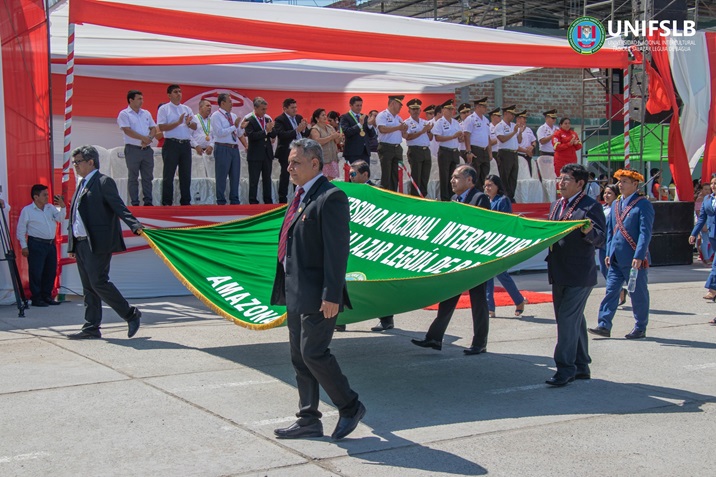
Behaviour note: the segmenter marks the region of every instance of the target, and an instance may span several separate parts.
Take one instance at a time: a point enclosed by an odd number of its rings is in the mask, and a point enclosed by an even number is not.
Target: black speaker
[[[688,243],[690,232],[686,233],[653,233],[649,248],[651,257],[651,261],[650,266],[687,265],[692,264],[693,258],[693,246]]]
[[[652,203],[655,213],[655,217],[652,234],[663,233],[685,233],[690,234],[694,226],[694,202],[687,202],[657,201]]]

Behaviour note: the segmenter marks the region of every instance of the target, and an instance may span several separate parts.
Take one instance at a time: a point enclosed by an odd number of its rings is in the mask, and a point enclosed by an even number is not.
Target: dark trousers
[[[57,252],[55,244],[37,240],[32,237],[28,237],[27,245],[29,254],[27,258],[28,264],[29,286],[31,293],[32,299],[40,301],[51,298],[56,276],[57,264]]]
[[[474,334],[471,346],[476,347],[486,347],[489,328],[489,318],[486,294],[486,288],[485,283],[483,283],[469,290],[471,306]],[[440,303],[437,315],[430,327],[425,338],[442,341],[446,330],[452,317],[461,295],[458,295]]]
[[[458,150],[443,147],[439,147],[438,152],[439,184],[440,193],[438,198],[442,201],[450,201],[453,194],[451,184],[451,177],[455,169],[460,164],[460,156]]]
[[[290,176],[287,169],[288,165],[288,156],[282,156],[277,159],[280,165],[280,172],[278,190],[278,203],[287,203],[288,190],[289,186],[289,180]]]
[[[129,197],[131,205],[135,206],[139,206],[139,184],[138,179],[141,174],[141,181],[144,205],[153,205],[152,194],[152,186],[154,163],[154,152],[151,147],[142,148],[137,146],[126,144],[124,148],[125,159],[128,172],[128,180],[127,184]]]
[[[264,158],[263,160],[257,161],[248,161],[249,175],[249,204],[258,204],[257,194],[259,179],[261,178],[262,184],[263,204],[272,204],[272,188],[271,183],[272,159],[268,158]]]
[[[627,283],[631,267],[631,260],[624,264],[618,263],[614,255],[611,260],[607,275],[605,295],[601,303],[598,316],[598,325],[611,330],[612,326],[612,322],[617,310],[620,295],[623,285]],[[632,311],[635,321],[635,328],[641,331],[646,331],[649,317],[650,299],[648,288],[648,269],[643,268],[638,270],[636,289],[628,294],[632,305]]]
[[[484,185],[485,180],[490,170],[490,159],[488,149],[476,146],[471,146],[471,151],[474,156],[471,164],[477,173],[477,179],[476,186],[478,190],[482,190]]]
[[[118,315],[124,319],[130,314],[131,307],[113,283],[109,281],[109,272],[112,253],[96,254],[91,251],[88,240],[75,241],[75,251],[78,270],[83,288],[85,312],[85,323],[82,329],[87,332],[97,334],[99,331],[102,319],[102,300],[111,307]]]
[[[514,198],[516,189],[518,172],[518,157],[516,152],[514,152],[502,149],[498,151],[498,166],[500,178],[501,178],[505,188],[505,194],[514,201]]]
[[[557,342],[554,353],[554,358],[557,368],[557,374],[567,378],[572,377],[577,373],[584,373],[589,374],[589,365],[591,361],[588,351],[587,327],[584,312],[587,300],[593,287],[577,287],[554,285],[553,287],[553,303],[557,325]]]
[[[162,199],[162,205],[167,206],[173,205],[173,180],[178,167],[179,173],[180,205],[190,205],[191,201],[190,187],[191,183],[192,150],[189,141],[183,143],[170,139],[166,139],[162,148],[162,155],[164,163],[163,168]]]
[[[381,188],[393,191],[398,191],[398,174],[399,164],[403,159],[403,152],[401,144],[378,143],[378,151],[381,168],[381,177],[380,184]]]
[[[407,154],[408,159],[411,169],[411,175],[421,193],[426,196],[431,171],[432,161],[430,150],[428,146],[409,146]],[[410,195],[419,196],[418,192],[411,182],[410,191]]]
[[[217,144],[214,151],[215,163],[216,191],[217,205],[225,205],[227,201],[225,195],[227,175],[229,179],[229,201],[231,205],[240,204],[239,195],[240,169],[241,165],[239,149]]]
[[[358,394],[352,390],[336,359],[331,353],[329,348],[337,318],[325,319],[322,313],[300,314],[289,312],[287,318],[291,358],[295,370],[299,397],[299,412],[296,414],[301,425],[309,424],[320,419],[322,415],[318,409],[320,397],[319,385],[325,390],[331,400],[338,409],[341,416],[352,417],[358,409]]]

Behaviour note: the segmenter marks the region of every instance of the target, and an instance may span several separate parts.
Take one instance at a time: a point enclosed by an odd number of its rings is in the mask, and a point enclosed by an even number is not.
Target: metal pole
[[[629,66],[626,66],[623,71],[623,95],[624,105],[623,109],[624,129],[624,169],[630,169],[630,138],[629,134],[630,118],[630,107]]]
[[[66,70],[66,84],[65,107],[64,136],[63,172],[62,179],[62,195],[69,198],[69,187],[71,151],[72,106],[74,82],[74,57],[75,25],[71,21],[68,25],[68,40]]]

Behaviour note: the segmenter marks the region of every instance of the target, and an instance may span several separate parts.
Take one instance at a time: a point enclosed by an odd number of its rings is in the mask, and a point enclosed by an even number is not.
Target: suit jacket
[[[496,211],[507,213],[512,213],[513,211],[511,202],[509,197],[500,194],[495,197],[491,202],[490,207],[491,205],[491,210]]]
[[[476,188],[474,187],[469,190],[463,203],[479,207],[490,210],[490,201],[489,196],[481,192]],[[451,199],[453,201],[458,201],[458,195],[454,194]]]
[[[291,142],[296,139],[296,132],[288,117],[284,112],[275,119],[274,131],[276,132],[277,144],[274,157],[281,160],[287,159],[289,155]],[[297,125],[301,123],[303,116],[296,114],[295,119]],[[303,137],[308,137],[309,133],[309,128],[306,128],[301,135]]]
[[[289,226],[285,264],[285,271],[283,264],[277,262],[276,273],[270,304],[286,305],[288,312],[304,314],[319,312],[322,300],[339,304],[340,312],[345,307],[351,308],[345,277],[349,252],[349,226],[350,216],[347,195],[333,185],[324,177],[320,177],[305,195]]]
[[[277,136],[275,127],[269,134],[265,132],[254,115],[250,115],[245,131],[248,140],[247,161],[262,161],[265,159],[272,160],[274,156],[273,146],[271,140]]]
[[[340,127],[345,137],[345,143],[343,151],[343,156],[370,156],[371,153],[368,142],[369,137],[373,137],[377,134],[372,128],[368,126],[368,117],[366,116],[364,120],[363,129],[366,133],[365,136],[360,136],[361,128],[351,113],[350,112],[343,114],[340,118]]]
[[[81,218],[87,232],[90,247],[93,252],[99,254],[125,251],[126,247],[122,237],[122,232],[119,220],[123,220],[134,233],[142,227],[141,223],[133,216],[119,196],[115,181],[110,177],[97,172],[90,179],[80,195],[77,211]],[[70,217],[68,236],[68,253],[75,253],[75,243],[72,229],[72,217]]]
[[[617,199],[613,203],[607,226],[607,241],[606,256],[623,266],[630,265],[633,259],[650,260],[649,247],[655,214],[652,204],[648,200],[644,199],[639,201],[630,211],[624,220],[624,226],[630,236],[636,243],[636,250],[632,249],[624,236],[616,226],[616,213]],[[622,207],[622,212],[630,204],[634,203],[640,196],[634,193],[628,204]]]
[[[552,245],[547,257],[549,282],[556,285],[582,287],[594,287],[597,283],[597,268],[595,260],[595,248],[601,248],[604,243],[606,226],[604,214],[602,206],[593,199],[585,194],[573,211],[571,220],[591,219],[593,227],[589,233],[585,234],[579,229],[573,231]],[[551,211],[560,206],[560,200],[552,204]]]
[[[709,239],[710,238],[716,239],[716,210],[711,202],[715,194],[710,194],[703,199],[698,219],[696,224],[691,234],[693,236],[698,236],[705,224],[707,227]]]

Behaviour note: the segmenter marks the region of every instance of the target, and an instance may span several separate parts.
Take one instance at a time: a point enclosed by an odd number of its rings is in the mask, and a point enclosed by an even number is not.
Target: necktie
[[[264,117],[260,117],[262,118],[257,118],[260,123],[261,127],[265,130],[265,121]]]
[[[233,123],[232,118],[229,112],[225,112],[225,115],[227,119],[229,126],[230,127],[231,127]],[[236,142],[238,137],[235,131],[232,131],[231,133],[231,137],[234,143],[235,142]]]
[[[287,115],[292,126],[296,132],[296,138],[299,139],[301,138],[301,134],[296,130],[297,128],[297,122],[295,117],[292,117]]]
[[[568,201],[566,198],[562,198],[561,201],[561,210],[559,216],[561,219],[565,212],[567,207]]]
[[[283,263],[286,255],[288,230],[300,203],[303,190],[300,186],[296,191],[295,195],[286,214],[282,227],[280,237],[278,251],[278,262]]]

